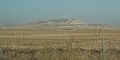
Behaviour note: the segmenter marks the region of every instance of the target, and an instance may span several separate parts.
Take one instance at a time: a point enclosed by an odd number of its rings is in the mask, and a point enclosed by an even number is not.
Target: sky
[[[120,25],[119,22],[120,24],[120,0],[0,0],[0,25],[3,24],[18,24],[23,23],[21,24],[27,23],[33,21],[41,20],[54,19],[58,19],[71,18],[69,19],[74,18],[80,18],[80,19],[89,23],[94,23],[107,24]]]

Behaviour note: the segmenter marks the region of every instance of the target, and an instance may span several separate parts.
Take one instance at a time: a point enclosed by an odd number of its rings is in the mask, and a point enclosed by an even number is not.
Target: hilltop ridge
[[[70,25],[81,24],[87,24],[87,23],[80,19],[52,19],[54,20],[49,20],[43,21],[39,20],[41,21],[32,22],[31,24],[41,24],[54,25],[58,25],[56,24],[61,25],[67,25],[72,24]]]
[[[1,29],[57,29],[55,28],[59,29],[63,28],[61,29],[71,29],[76,28],[74,29],[78,28],[76,29],[80,28],[78,29],[94,29],[102,27],[103,28],[104,27],[106,29],[116,28],[120,28],[119,26],[115,26],[104,24],[90,24],[81,19],[77,18],[78,19],[56,19],[42,20],[36,21],[23,25],[11,25],[13,26],[9,25],[7,26],[2,26]]]

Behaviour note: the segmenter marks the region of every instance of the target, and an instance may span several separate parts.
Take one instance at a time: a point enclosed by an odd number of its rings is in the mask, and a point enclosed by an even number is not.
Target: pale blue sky
[[[96,23],[111,24],[120,25],[119,22],[120,24],[120,0],[0,0],[0,25],[3,24],[10,24],[15,23],[13,24],[20,23],[25,23],[36,20],[47,19],[51,19],[68,18],[80,18],[84,20],[89,23]]]

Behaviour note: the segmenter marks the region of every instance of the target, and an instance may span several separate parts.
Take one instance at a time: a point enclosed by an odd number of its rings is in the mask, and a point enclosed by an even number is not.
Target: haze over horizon
[[[79,18],[86,21],[86,22],[91,23],[96,23],[107,24],[120,25],[120,16],[119,18],[120,14],[120,0],[0,0],[0,25],[5,24],[19,24],[23,23],[21,24],[28,23],[34,21],[42,20],[53,19],[61,19],[68,18],[70,19],[75,18]]]

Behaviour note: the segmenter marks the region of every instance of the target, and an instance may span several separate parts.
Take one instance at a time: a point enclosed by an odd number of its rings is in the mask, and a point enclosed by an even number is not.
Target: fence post
[[[105,27],[103,26],[102,24],[100,28],[101,32],[100,31],[101,34],[99,35],[103,35],[101,37],[102,39],[102,43],[101,41],[102,47],[102,60],[105,60],[105,41],[103,36],[104,32],[103,28]]]

